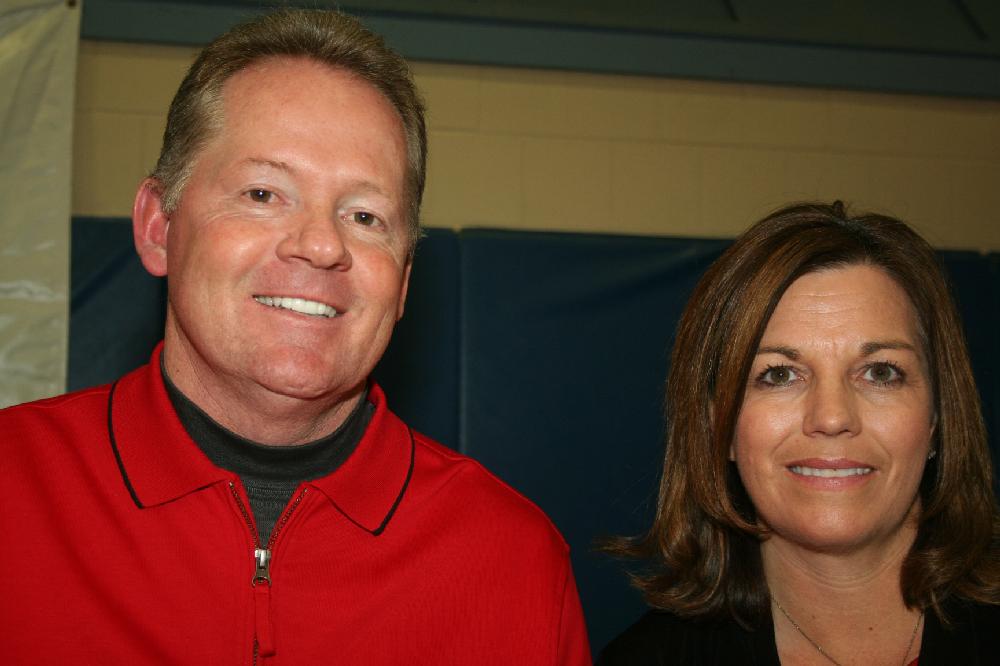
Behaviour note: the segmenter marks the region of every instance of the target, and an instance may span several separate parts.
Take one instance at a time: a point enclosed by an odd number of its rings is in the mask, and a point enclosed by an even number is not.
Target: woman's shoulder
[[[684,618],[668,612],[653,610],[648,612],[605,647],[596,661],[597,666],[664,666],[674,664],[715,664],[778,665],[771,624],[754,631],[746,631],[733,620],[709,620]]]
[[[942,625],[933,613],[928,611],[920,657],[920,665],[934,666],[938,664],[959,664],[973,666],[1000,663],[1000,606],[956,600],[950,600],[943,605],[949,620],[949,625]]]
[[[618,664],[664,664],[671,663],[670,651],[675,650],[676,638],[689,639],[686,627],[692,623],[671,613],[660,611],[649,611],[608,644],[599,656],[595,666],[614,666]],[[695,631],[700,630],[699,626],[695,624]]]

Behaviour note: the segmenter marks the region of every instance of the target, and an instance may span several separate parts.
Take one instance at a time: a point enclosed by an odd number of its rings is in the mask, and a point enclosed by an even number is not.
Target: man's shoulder
[[[0,427],[10,434],[10,428],[43,428],[57,425],[61,423],[106,417],[108,396],[111,385],[102,385],[12,406],[0,410]]]
[[[533,502],[487,469],[478,461],[453,450],[427,436],[415,432],[415,478],[421,484],[421,496],[433,496],[439,501],[447,502],[451,509],[469,514],[471,518],[481,520],[496,532],[516,532],[526,539],[532,539],[567,553],[568,547],[557,529],[545,513]]]
[[[94,451],[107,437],[107,411],[108,387],[97,387],[0,409],[0,452],[5,462],[0,468],[4,494],[10,492],[12,487],[19,487],[18,480],[29,484],[40,475],[46,476],[54,472],[67,473],[84,459],[91,460],[96,457],[80,453],[86,451]]]

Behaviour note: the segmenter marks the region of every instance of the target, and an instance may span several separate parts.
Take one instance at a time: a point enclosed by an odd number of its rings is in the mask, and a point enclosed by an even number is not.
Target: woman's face
[[[773,538],[816,551],[849,552],[874,546],[881,549],[912,530],[905,521],[919,510],[918,491],[934,428],[931,384],[919,339],[914,308],[902,288],[881,269],[859,265],[807,274],[795,281],[781,298],[768,324],[751,367],[731,453],[761,522],[773,531]]]

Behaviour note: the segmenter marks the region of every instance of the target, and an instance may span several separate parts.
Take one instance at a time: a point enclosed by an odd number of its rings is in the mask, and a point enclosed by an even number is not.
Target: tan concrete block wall
[[[890,213],[909,220],[939,247],[1000,250],[1000,102],[724,83],[418,63],[413,67],[429,107],[430,161],[424,216],[427,226],[486,227],[729,238],[770,210],[792,200],[840,198],[864,209]],[[168,102],[195,50],[143,45],[83,42],[79,62],[73,210],[77,215],[129,215],[135,184],[154,164]]]
[[[159,150],[169,104],[197,49],[81,40],[78,60],[76,105],[74,123],[72,213],[81,216],[130,216],[137,184],[154,166]]]

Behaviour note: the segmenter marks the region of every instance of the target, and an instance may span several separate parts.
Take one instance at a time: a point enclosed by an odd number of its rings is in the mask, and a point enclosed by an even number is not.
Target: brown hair
[[[257,61],[276,56],[305,57],[354,74],[378,89],[393,106],[401,119],[407,146],[407,192],[410,250],[419,236],[419,214],[426,174],[426,135],[424,108],[405,60],[386,46],[382,38],[368,30],[356,19],[335,11],[287,9],[265,15],[235,27],[216,39],[203,50],[190,68],[171,103],[160,156],[152,175],[163,187],[163,208],[169,213],[176,209],[198,153],[222,126],[222,88],[229,78]]]
[[[976,389],[958,314],[932,247],[903,222],[873,213],[849,218],[840,202],[829,205],[810,203],[787,206],[753,225],[710,267],[697,286],[681,317],[671,358],[666,397],[666,447],[655,519],[648,534],[613,540],[605,549],[615,554],[646,559],[650,568],[632,578],[650,604],[687,617],[730,617],[750,628],[770,614],[769,594],[763,573],[759,544],[768,532],[757,523],[752,505],[728,455],[754,355],[771,314],[786,289],[801,275],[832,267],[865,264],[881,268],[903,288],[913,304],[930,377],[937,424],[932,444],[938,455],[926,465],[920,489],[922,508],[916,539],[903,565],[900,584],[904,602],[910,607],[931,608],[946,622],[940,603],[952,596],[988,603],[1000,603],[1000,572],[998,554],[1000,524],[992,489],[991,463]]]

